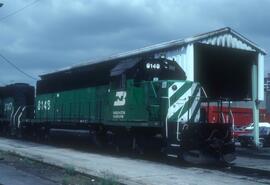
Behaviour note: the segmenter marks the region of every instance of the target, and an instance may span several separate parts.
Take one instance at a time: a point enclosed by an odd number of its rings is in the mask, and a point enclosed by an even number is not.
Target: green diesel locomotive
[[[52,129],[88,129],[94,143],[100,146],[107,146],[111,144],[118,147],[130,148],[142,152],[155,146],[165,153],[169,157],[181,158],[193,162],[201,162],[209,159],[229,162],[234,159],[234,147],[231,134],[231,125],[219,123],[213,124],[208,123],[205,114],[206,109],[202,108],[207,100],[199,83],[186,80],[186,74],[175,61],[162,58],[135,58],[131,59],[96,63],[85,66],[81,66],[43,75],[37,83],[35,102],[34,106],[25,105],[17,114],[24,115],[26,111],[33,110],[34,117],[21,116],[16,122],[20,122],[20,127],[16,127],[16,123],[9,125],[22,133],[35,132],[35,135],[45,135]]]
[[[135,149],[143,150],[151,147],[151,143],[159,143],[160,148],[170,157],[179,157],[193,161],[199,159],[206,158],[229,161],[233,159],[234,145],[231,141],[231,125],[227,124],[208,124],[205,118],[202,107],[205,98],[202,93],[200,84],[190,81],[186,81],[186,74],[178,64],[174,61],[163,58],[147,58],[145,59],[133,59],[93,64],[83,67],[73,68],[41,76],[42,79],[37,83],[37,92],[35,105],[35,122],[45,127],[45,131],[51,128],[68,129],[89,129],[98,144],[114,142],[115,145],[123,145]]]

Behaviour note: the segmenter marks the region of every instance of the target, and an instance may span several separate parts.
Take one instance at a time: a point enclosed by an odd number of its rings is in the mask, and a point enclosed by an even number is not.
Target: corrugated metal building
[[[94,63],[102,63],[126,60],[127,62],[134,58],[139,59],[137,58],[156,57],[154,58],[164,57],[176,61],[183,69],[186,73],[188,80],[199,82],[201,83],[209,97],[216,98],[222,97],[225,98],[230,98],[235,100],[252,99],[252,87],[256,88],[256,99],[260,100],[264,100],[264,55],[267,53],[261,48],[240,34],[230,28],[226,27],[218,30],[198,35],[188,38],[179,40],[175,40],[123,53],[99,60],[94,60],[89,62],[50,73],[41,76],[41,78],[47,78],[56,74],[63,73],[67,73],[73,70],[77,71],[86,67]]]
[[[78,74],[83,73],[87,79],[92,73],[92,79],[94,71],[88,72],[92,64],[99,63],[98,65],[106,66],[121,62],[129,62],[134,59],[153,58],[165,57],[169,59],[174,60],[180,65],[185,72],[188,80],[201,83],[208,97],[213,98],[227,98],[235,101],[252,100],[253,114],[253,122],[255,123],[254,132],[254,143],[259,148],[259,110],[260,102],[264,100],[264,61],[265,51],[254,43],[232,29],[227,27],[214,31],[179,40],[175,40],[159,44],[112,56],[104,59],[91,61],[87,63],[71,67],[47,74],[41,75],[41,79],[49,79],[53,80],[55,75],[59,74],[63,76],[74,73]]]

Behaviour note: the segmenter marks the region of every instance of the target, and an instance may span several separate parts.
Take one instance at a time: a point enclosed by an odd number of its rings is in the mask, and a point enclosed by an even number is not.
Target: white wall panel
[[[251,51],[255,51],[255,50],[242,41],[236,37],[235,38],[232,34],[228,34],[227,32],[227,34],[215,36],[201,40],[200,42],[206,44],[219,46],[231,48],[241,49]]]
[[[174,60],[176,61],[185,72],[187,77],[187,80],[194,81],[194,49],[193,44],[190,44],[186,46],[182,46],[181,48],[173,49],[172,50],[161,53],[157,53],[155,54],[155,58],[159,58],[160,56],[165,55],[167,59]]]
[[[244,42],[241,38],[235,36],[235,35],[228,33],[224,33],[226,34],[221,34],[205,38],[197,41],[198,42],[215,46],[223,47],[232,48],[250,51],[254,51],[258,53],[258,99],[262,101],[264,100],[264,56],[265,54],[254,49],[248,42]],[[175,60],[181,67],[185,72],[187,76],[187,80],[194,81],[194,43],[197,43],[195,42],[189,42],[191,43],[181,45],[177,48],[172,49],[165,52],[157,52],[155,55],[156,59],[157,58],[163,55],[167,58],[171,60]]]
[[[258,100],[259,100],[263,101],[264,99],[264,55],[260,53],[258,55]]]

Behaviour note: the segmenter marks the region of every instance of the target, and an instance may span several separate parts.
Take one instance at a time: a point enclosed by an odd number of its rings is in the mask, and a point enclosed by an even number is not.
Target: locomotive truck
[[[186,80],[186,74],[175,61],[164,58],[153,58],[147,57],[96,63],[81,67],[76,67],[42,75],[36,86],[36,94],[34,104],[30,101],[20,102],[13,101],[8,109],[13,111],[7,115],[7,98],[15,98],[12,93],[1,96],[1,125],[5,124],[8,129],[20,135],[35,135],[44,136],[52,129],[84,129],[88,130],[95,144],[99,146],[108,146],[109,142],[119,147],[123,147],[141,151],[151,148],[155,143],[168,157],[180,158],[193,162],[209,160],[231,162],[234,158],[234,146],[231,133],[231,125],[219,122],[215,124],[208,123],[203,105],[209,101],[203,92],[199,83]],[[17,89],[17,95],[24,92]]]

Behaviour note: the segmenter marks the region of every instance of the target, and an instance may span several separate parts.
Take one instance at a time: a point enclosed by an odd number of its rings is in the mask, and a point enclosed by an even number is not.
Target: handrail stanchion
[[[90,123],[91,119],[91,104],[92,103],[88,102],[88,107],[89,105],[88,109],[89,107],[88,114],[88,119]]]

